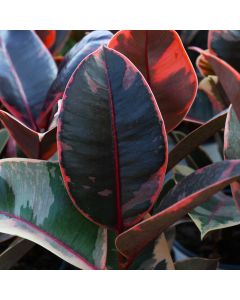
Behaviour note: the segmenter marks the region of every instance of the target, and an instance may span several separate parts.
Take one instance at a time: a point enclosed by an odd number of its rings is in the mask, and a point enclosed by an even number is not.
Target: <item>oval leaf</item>
[[[32,241],[42,246],[68,262],[82,269],[101,269],[105,268],[107,243],[107,234],[106,229],[100,228],[83,217],[73,206],[65,190],[58,164],[49,162],[35,160],[21,159],[6,159],[0,161],[0,188],[1,192],[0,207],[0,232],[19,236]]]
[[[167,156],[167,147],[165,130],[162,118],[153,95],[142,75],[130,61],[121,54],[114,50],[102,47],[85,59],[80,65],[70,80],[65,92],[58,127],[58,147],[61,169],[66,186],[74,204],[86,217],[98,223],[116,229],[119,233],[125,228],[140,221],[151,208],[156,201],[162,185],[166,168]]]
[[[129,229],[118,236],[116,240],[116,246],[121,253],[127,257],[131,257],[138,254],[147,244],[158,237],[161,233],[196,207],[208,200],[212,195],[221,190],[226,186],[240,178],[240,160],[232,160],[227,161],[222,161],[200,169],[187,176],[172,189],[170,191],[164,198],[156,209],[157,213],[153,216]]]
[[[42,109],[48,90],[56,76],[57,72],[57,67],[51,55],[34,31],[26,30],[10,30],[8,31],[0,31],[0,100],[10,113],[30,127],[35,130],[37,129],[36,125],[36,121]]]
[[[175,31],[147,30],[122,30],[115,34],[109,43],[109,47],[117,50],[129,58],[137,67],[145,77],[155,96],[163,116],[167,132],[171,131],[180,123],[191,107],[197,91],[197,78],[193,67],[178,35]]]

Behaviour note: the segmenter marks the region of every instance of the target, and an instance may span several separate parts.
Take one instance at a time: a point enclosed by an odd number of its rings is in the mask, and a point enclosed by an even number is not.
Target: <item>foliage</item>
[[[0,268],[9,268],[33,247],[33,241],[80,269],[162,269],[212,269],[217,267],[217,260],[208,261],[200,258],[174,263],[170,252],[172,243],[169,232],[179,222],[183,222],[188,213],[201,232],[202,238],[209,232],[240,224],[239,202],[240,176],[239,131],[240,109],[238,98],[240,87],[238,50],[240,42],[240,31],[208,31],[208,50],[192,47],[199,55],[197,66],[201,72],[197,75],[178,33],[172,30],[121,30],[114,35],[109,31],[76,32],[48,30],[41,31],[0,31],[0,119],[5,129],[0,129],[0,188],[2,196],[0,200],[0,233],[19,237],[0,255]],[[215,112],[214,117],[204,123],[190,117],[189,112],[199,91],[205,93]],[[215,163],[202,146],[211,138],[219,148],[222,160]],[[196,39],[197,31],[190,32],[182,31],[181,35],[186,46]],[[232,194],[226,195],[223,189],[231,185]]]

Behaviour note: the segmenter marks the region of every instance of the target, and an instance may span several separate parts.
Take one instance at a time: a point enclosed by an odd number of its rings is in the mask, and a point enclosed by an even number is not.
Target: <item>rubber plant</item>
[[[96,31],[90,34],[90,37],[83,38],[76,46],[78,46],[78,53],[73,51],[65,56],[65,58],[62,62],[59,72],[53,57],[34,31],[24,30],[26,31],[0,31],[0,100],[5,109],[0,111],[0,118],[2,122],[23,152],[26,156],[31,158],[48,159],[56,152],[56,123],[54,120],[55,107],[57,103],[61,98],[65,87],[73,71],[85,56],[102,44],[106,43],[112,35],[109,31]],[[51,31],[50,35],[50,39],[58,35],[58,31]],[[42,39],[49,37],[47,33],[43,36],[43,31],[37,33],[41,35]],[[84,47],[87,42],[88,48]],[[49,41],[45,39],[47,45]]]
[[[42,130],[48,128],[55,110],[55,104],[61,99],[59,103],[60,109],[55,116],[54,122],[57,122],[57,139],[58,161],[49,161],[47,157],[15,158],[1,159],[0,164],[0,186],[2,197],[0,201],[0,232],[16,235],[39,244],[73,265],[81,269],[180,269],[179,264],[173,264],[169,249],[170,242],[166,233],[169,228],[195,208],[206,203],[214,195],[230,184],[240,179],[240,159],[222,161],[198,168],[176,183],[167,185],[171,172],[179,162],[194,151],[200,151],[198,146],[217,131],[223,128],[226,117],[225,112],[209,121],[201,124],[185,118],[194,100],[197,89],[197,81],[195,72],[178,35],[175,31],[140,31],[122,30],[113,35],[109,32],[92,32],[80,41],[64,58],[57,75],[56,68],[51,56],[34,32],[27,32],[43,50],[54,71],[38,107],[24,96],[26,106],[20,106],[17,101],[12,102],[5,90],[1,90],[1,101],[14,117],[5,112],[8,117],[7,121],[2,118],[4,124],[20,145],[9,124],[13,124],[14,130],[22,128],[40,135]],[[27,74],[22,75],[23,70],[19,64],[23,62],[24,54],[12,64],[0,74],[1,81],[12,74],[11,92],[16,85],[21,96],[27,84]],[[196,128],[177,143],[176,147],[168,151],[168,142],[171,134],[179,137],[174,129],[183,123],[193,124]],[[16,42],[17,33],[7,32],[0,35],[3,52]],[[198,259],[189,263],[196,269],[202,259]],[[35,60],[40,54],[28,54],[29,61]],[[0,61],[7,61],[6,55]],[[189,268],[188,261],[184,268]],[[28,141],[27,133],[23,133]]]

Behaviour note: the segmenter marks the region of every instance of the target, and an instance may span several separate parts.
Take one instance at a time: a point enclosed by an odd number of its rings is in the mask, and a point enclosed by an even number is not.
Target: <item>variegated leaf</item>
[[[221,229],[233,226],[240,224],[240,213],[235,204],[232,197],[228,196],[222,192],[218,192],[210,197],[208,201],[197,207],[188,214],[198,228],[201,234],[202,239],[207,233],[214,230]],[[194,170],[190,169],[185,166],[178,166],[174,168],[174,177],[176,182],[180,182],[183,178],[191,174]]]
[[[240,75],[237,70],[236,70],[230,65],[225,61],[210,53],[202,50],[202,49],[196,47],[192,47],[190,48],[198,52],[203,55],[205,59],[206,59],[213,69],[221,84],[227,97],[232,104],[235,111],[239,120],[240,120],[240,107],[239,103],[240,85]]]
[[[171,30],[121,30],[115,34],[109,43],[109,47],[119,51],[128,57],[137,67],[145,77],[155,96],[163,116],[167,132],[173,130],[183,119],[189,110],[196,95],[197,89],[197,78],[194,69],[178,35],[175,31]]]
[[[226,159],[239,159],[240,157],[240,123],[232,106],[231,106],[228,113],[226,121],[225,129],[224,134],[224,155]],[[239,212],[240,214],[240,182],[235,182],[231,184],[231,186],[232,194]]]
[[[217,77],[212,75],[213,76],[208,76],[203,79],[200,83],[199,86],[199,90],[203,91],[208,97],[211,102],[213,108],[216,113],[218,113],[222,111],[228,107],[230,103]]]
[[[221,229],[233,226],[240,224],[240,213],[235,204],[232,197],[228,196],[221,192],[220,192],[212,196],[207,202],[196,208],[192,211],[189,215],[198,228],[201,233],[201,239],[209,232],[214,230]]]
[[[46,128],[48,116],[54,106],[58,100],[62,98],[65,88],[72,74],[81,61],[91,53],[98,49],[102,45],[106,45],[112,36],[112,33],[109,31],[97,30],[90,33],[77,43],[66,53],[59,67],[59,71],[58,75],[55,80],[52,84],[49,90],[45,103],[44,102],[42,113],[39,118],[38,122],[39,128]]]
[[[162,200],[156,210],[158,211],[155,215],[143,221],[124,232],[117,237],[116,242],[117,247],[120,252],[127,257],[135,256],[149,243],[155,239],[171,225],[180,219],[196,207],[204,203],[213,195],[234,181],[239,180],[240,176],[240,160],[230,160],[228,161],[221,161],[200,169],[181,180]]]
[[[38,130],[36,122],[43,108],[43,104],[49,88],[51,85],[57,74],[57,67],[51,55],[45,46],[35,32],[30,30],[2,30],[0,33],[0,100],[7,110],[19,120],[29,126],[34,130]]]
[[[161,189],[165,173],[167,160],[167,147],[164,123],[155,99],[148,85],[140,72],[125,56],[112,49],[101,47],[95,52],[88,56],[80,65],[71,78],[66,89],[58,124],[58,145],[59,159],[65,184],[73,202],[79,211],[89,219],[99,224],[105,225],[120,232],[125,228],[129,227],[143,219],[145,214],[150,211],[156,200]]]
[[[161,234],[160,237],[147,245],[133,261],[128,268],[128,269],[137,270],[171,270],[175,269],[174,266],[168,245],[167,241],[164,234]]]
[[[43,161],[23,159],[5,159],[0,161],[0,189],[1,193],[0,206],[0,232],[19,236],[32,241],[42,246],[73,265],[82,269],[105,269],[107,250],[107,232],[105,228],[100,228],[86,219],[75,209],[70,200],[64,187],[58,163],[54,163]]]

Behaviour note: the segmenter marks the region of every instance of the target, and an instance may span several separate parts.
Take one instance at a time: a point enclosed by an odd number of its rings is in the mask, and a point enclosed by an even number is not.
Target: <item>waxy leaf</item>
[[[240,123],[232,106],[230,106],[227,116],[224,134],[224,154],[227,159],[240,159]]]
[[[70,200],[64,187],[58,163],[24,159],[6,159],[0,161],[0,189],[1,193],[0,206],[0,232],[19,236],[32,241],[42,246],[73,265],[82,269],[105,269],[107,245],[107,234],[106,229],[100,228],[86,219],[75,209]]]
[[[48,159],[57,151],[56,134],[57,129],[55,125],[55,127],[43,133],[39,133],[31,129],[8,113],[0,109],[0,119],[5,127],[9,132],[25,155],[30,158]]]
[[[110,31],[104,30],[95,30],[97,31],[93,31],[88,34],[71,48],[65,55],[62,64],[60,65],[60,69],[66,68],[65,69],[65,74],[67,71],[69,79],[71,75],[81,61],[87,56],[98,49],[99,47],[103,45],[107,45],[107,44],[113,35]]]
[[[214,230],[221,229],[233,226],[240,224],[240,213],[236,206],[235,202],[234,202],[232,197],[228,196],[221,192],[214,195],[206,202],[200,206],[194,209],[189,215],[201,233],[201,239],[209,232]]]
[[[197,78],[193,67],[182,44],[181,40],[176,32],[170,30],[166,31],[156,30],[121,30],[115,34],[109,43],[109,47],[119,51],[129,58],[144,75],[156,98],[158,104],[163,116],[167,132],[173,130],[183,119],[189,110],[194,100],[197,90]]]
[[[72,74],[81,61],[87,56],[96,50],[102,45],[106,45],[112,36],[112,32],[98,30],[90,33],[86,36],[71,49],[65,56],[59,67],[59,71],[58,75],[56,79],[53,83],[50,89],[47,97],[43,107],[42,114],[39,121],[39,127],[46,127],[46,118],[51,110],[58,100],[62,98],[64,91],[69,80]]]
[[[224,155],[226,159],[239,159],[240,157],[240,123],[232,106],[231,105],[227,116],[224,134]],[[240,213],[240,182],[235,182],[231,184],[231,189],[233,197],[239,213]]]
[[[228,63],[234,68],[238,71],[240,71],[240,30],[209,30],[208,39],[208,46],[210,53],[214,54]]]
[[[207,233],[214,230],[221,229],[233,226],[240,224],[240,213],[237,209],[232,197],[228,196],[222,192],[218,192],[210,197],[208,201],[197,207],[188,214],[198,228],[201,234],[202,239]],[[186,176],[192,173],[195,170],[193,170],[184,166],[178,166],[174,168],[174,177],[177,182],[181,180]],[[231,184],[235,184],[235,182]]]
[[[0,31],[0,100],[12,115],[25,124],[35,130],[37,130],[36,122],[42,110],[46,95],[51,85],[57,74],[57,67],[51,55],[34,31],[24,30],[11,30],[7,31]]]
[[[162,187],[167,161],[167,147],[165,130],[163,121],[155,99],[148,85],[140,72],[125,56],[112,49],[101,47],[95,52],[88,56],[79,66],[68,83],[64,96],[58,124],[58,145],[59,159],[64,181],[73,202],[80,212],[90,219],[99,224],[105,225],[120,232],[141,220],[154,204]]]
[[[127,269],[138,270],[171,270],[175,269],[174,266],[168,245],[167,241],[164,235],[165,234],[161,234],[159,238],[148,244],[134,260]]]
[[[240,179],[240,160],[230,160],[228,161],[221,161],[200,169],[186,177],[180,182],[165,196],[156,209],[157,213],[148,219],[141,222],[119,235],[116,240],[116,246],[123,256],[130,257],[137,255],[149,243],[155,239],[171,225],[183,217],[193,209],[208,200],[213,195],[231,183]]]
[[[45,45],[48,49],[52,47],[55,41],[56,37],[56,30],[36,30],[36,32]]]
[[[153,209],[151,213],[151,214],[155,214],[155,207],[159,207],[158,206],[167,193],[175,186],[175,182],[174,179],[170,178],[172,179],[170,179],[166,182],[164,184],[158,198],[153,207]]]
[[[227,63],[221,59],[207,52],[195,47],[192,47],[193,50],[195,50],[203,55],[204,57],[212,67],[215,73],[218,77],[219,81],[221,84],[227,97],[232,104],[235,111],[239,120],[240,120],[240,107],[239,103],[240,85],[240,74],[232,67]]]
[[[219,114],[198,128],[193,131],[184,138],[171,150],[169,154],[168,167],[168,171],[172,169],[175,165],[183,159],[195,149],[205,141],[212,136],[218,131],[224,127],[227,114],[227,113],[228,112],[224,111]]]

